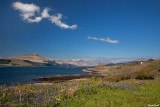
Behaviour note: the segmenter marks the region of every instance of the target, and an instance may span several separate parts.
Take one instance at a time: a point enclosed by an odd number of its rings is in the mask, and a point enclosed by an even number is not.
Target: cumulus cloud
[[[38,14],[40,10],[40,7],[33,4],[24,4],[20,2],[16,2],[12,4],[14,5],[13,6],[15,9],[20,11],[20,15],[22,16],[23,20],[24,20],[31,23],[34,22],[40,22],[42,18],[40,17],[35,17],[35,13],[37,12]],[[31,18],[34,17],[36,18]]]
[[[110,38],[104,39],[106,38],[100,38],[88,36],[88,39],[98,40],[110,43],[117,44],[120,42],[117,40],[111,40]]]
[[[50,20],[51,22],[56,24],[58,26],[65,29],[71,28],[69,29],[76,29],[77,27],[77,25],[74,25],[70,26],[62,22],[61,23],[62,16],[63,15],[59,13],[57,16],[53,15],[55,16],[50,16]]]
[[[50,9],[51,8],[45,8],[42,12],[41,14],[42,18],[50,18],[50,16],[48,12]]]
[[[79,26],[75,25],[77,24],[73,25],[70,26],[65,23],[61,21],[62,17],[62,14],[58,13],[58,15],[51,15],[48,13],[50,10],[50,8],[45,8],[40,14],[40,7],[35,5],[36,4],[31,3],[33,4],[27,4],[26,2],[26,4],[19,2],[14,2],[13,5],[14,9],[18,10],[20,11],[20,15],[22,18],[24,20],[30,23],[36,22],[40,22],[43,18],[47,18],[53,23],[62,28],[67,29],[75,29]],[[40,16],[35,16],[38,15]]]

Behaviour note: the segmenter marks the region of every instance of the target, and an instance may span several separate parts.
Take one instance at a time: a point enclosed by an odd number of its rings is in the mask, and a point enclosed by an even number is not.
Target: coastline
[[[44,81],[34,81],[33,79],[41,77],[55,76],[58,75],[68,75],[81,74],[85,74],[85,72],[81,72],[83,71],[81,70],[89,67],[82,67],[66,68],[49,67],[0,67],[0,85],[12,86],[10,85],[15,84],[23,84],[39,82],[46,82]],[[6,78],[10,78],[9,80]],[[63,81],[65,81],[64,79]]]
[[[79,74],[65,75],[59,75],[53,76],[39,77],[32,80],[37,81],[42,81],[57,82],[64,82],[70,80],[79,79],[90,78],[94,76],[98,77],[102,77],[103,79],[103,75],[99,72],[89,70],[89,68],[85,68],[87,69],[82,69],[82,72],[85,72],[85,74]]]

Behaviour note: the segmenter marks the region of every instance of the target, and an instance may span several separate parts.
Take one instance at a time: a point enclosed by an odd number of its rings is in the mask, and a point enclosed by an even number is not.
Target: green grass
[[[160,104],[160,77],[159,75],[156,79],[152,80],[137,80],[133,79],[125,80],[117,82],[109,82],[99,78],[93,78],[89,80],[74,81],[70,81],[61,83],[46,83],[46,85],[42,84],[28,84],[8,87],[2,86],[0,86],[0,106],[22,106],[26,107],[35,106],[46,106],[51,107],[55,106],[60,107],[147,107],[149,103],[150,104]]]

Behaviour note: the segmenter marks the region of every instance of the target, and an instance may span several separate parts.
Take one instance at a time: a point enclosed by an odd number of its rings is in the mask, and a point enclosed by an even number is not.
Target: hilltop
[[[51,66],[64,67],[68,67],[83,66],[96,66],[100,64],[110,64],[113,62],[109,61],[95,61],[79,60],[71,60],[65,61],[50,59],[44,57],[36,53],[27,53],[29,54],[20,55],[7,58],[0,58],[0,66]]]
[[[62,61],[50,59],[43,57],[36,53],[27,53],[29,54],[20,55],[12,57],[6,58],[1,58],[0,61],[0,66],[49,66],[64,67],[73,67],[74,65],[69,64],[65,63]]]
[[[27,53],[29,54],[20,55],[12,57],[9,57],[9,59],[13,59],[22,60],[28,60],[34,62],[42,63],[46,63],[47,61],[51,61],[51,60],[43,57],[36,53]]]

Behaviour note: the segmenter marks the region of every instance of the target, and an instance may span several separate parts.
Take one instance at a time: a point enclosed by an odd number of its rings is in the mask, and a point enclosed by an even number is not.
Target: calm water
[[[80,71],[86,67],[67,68],[64,68],[48,67],[0,67],[0,85],[6,84],[8,86],[14,83],[14,84],[19,83],[23,83],[36,82],[33,80],[32,79],[39,77],[48,76],[59,75],[63,75],[80,74],[84,74],[84,72]]]

